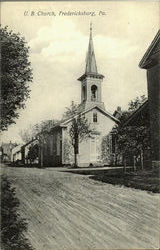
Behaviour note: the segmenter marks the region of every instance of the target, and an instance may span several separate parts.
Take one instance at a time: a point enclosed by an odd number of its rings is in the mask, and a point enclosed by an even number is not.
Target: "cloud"
[[[52,26],[45,26],[40,28],[38,32],[36,37],[29,42],[30,47],[32,48],[32,52],[37,54],[37,46],[41,47],[41,51],[43,55],[50,55],[55,56],[64,52],[72,52],[76,50],[79,51],[78,48],[79,44],[84,45],[85,45],[85,41],[82,37],[82,35],[80,31],[76,30],[76,26],[74,22],[70,20],[69,19],[64,22],[64,20],[60,19],[59,19],[55,22],[54,20],[51,25]]]
[[[34,80],[31,85],[31,95],[26,104],[26,109],[20,112],[20,118],[17,120],[16,125],[11,127],[8,133],[11,136],[17,134],[19,129],[27,127],[31,123],[35,123],[44,119],[60,118],[62,113],[72,100],[80,103],[80,83],[76,80],[84,73],[86,52],[88,47],[89,31],[89,18],[75,17],[71,18],[67,17],[63,18],[57,17],[53,19],[44,17],[28,17],[26,18],[22,17],[24,10],[28,9],[37,8],[37,3],[24,3],[24,7],[18,3],[19,9],[15,8],[5,9],[5,18],[12,28],[21,32],[29,43],[31,53],[30,57],[34,75]],[[93,20],[93,38],[98,69],[99,73],[102,73],[105,77],[102,86],[102,98],[108,111],[113,112],[117,106],[122,106],[122,108],[127,108],[127,103],[132,99],[147,92],[146,89],[146,78],[145,71],[138,68],[138,64],[146,49],[153,38],[159,24],[157,20],[158,13],[157,8],[154,4],[148,4],[144,11],[144,4],[139,3],[111,2],[102,2],[100,7],[106,11],[107,15],[104,17],[95,17]],[[71,7],[67,2],[64,4],[64,10],[75,7],[80,10],[84,8],[81,3],[72,3]],[[54,3],[39,3],[40,8],[56,9]],[[95,2],[88,2],[87,8],[95,9],[99,9],[99,4]],[[10,18],[12,10],[14,13],[14,19]],[[21,9],[21,16],[16,15]],[[152,14],[149,21],[148,16],[150,12]],[[62,8],[62,3],[58,3],[60,7],[56,8]],[[15,15],[17,18],[15,22]]]
[[[101,54],[101,56],[105,54],[106,59],[108,59],[115,58],[117,61],[119,58],[123,58],[128,56],[133,53],[137,50],[138,46],[132,45],[130,41],[126,38],[127,39],[119,39],[115,37],[108,37],[100,35],[96,36],[95,37],[95,42],[97,51],[100,56]]]
[[[71,100],[80,101],[80,84],[76,80],[80,75],[84,73],[85,65],[85,57],[88,46],[89,35],[85,35],[78,30],[74,22],[70,20],[64,21],[60,20],[47,27],[41,27],[38,32],[36,37],[31,40],[30,44],[32,52],[32,64],[34,67],[34,75],[35,89],[33,86],[30,106],[32,111],[36,110],[36,115],[39,114],[39,118],[52,116],[59,117],[66,106],[68,106]],[[112,86],[110,89],[113,101],[116,94],[116,89],[120,82],[114,85],[114,81],[121,77],[122,73],[119,74],[118,66],[115,70],[115,63],[121,65],[123,60],[136,51],[137,47],[131,45],[127,39],[121,39],[99,35],[95,35],[93,39],[94,41],[96,57],[99,70],[106,76],[110,75]],[[113,102],[107,103],[108,89],[103,95],[108,107],[112,110]],[[108,84],[106,80],[103,84],[104,88]],[[38,99],[39,106],[37,108],[35,102]],[[114,68],[115,72],[111,75]]]

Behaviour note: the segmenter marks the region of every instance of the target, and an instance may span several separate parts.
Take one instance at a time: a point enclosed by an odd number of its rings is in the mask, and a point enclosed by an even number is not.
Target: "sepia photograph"
[[[160,249],[160,102],[160,1],[108,1],[1,1],[1,8],[0,44],[1,48],[0,66],[1,84],[1,99],[0,156],[1,166],[0,171],[1,189],[1,250],[85,250],[90,249],[101,250]]]

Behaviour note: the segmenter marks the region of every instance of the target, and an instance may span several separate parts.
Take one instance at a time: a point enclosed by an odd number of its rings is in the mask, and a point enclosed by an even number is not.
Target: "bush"
[[[16,198],[15,188],[12,188],[9,181],[8,181],[6,176],[2,176],[1,181],[1,239],[2,249],[7,250],[21,250],[21,249],[25,250],[29,250],[33,249],[26,238],[25,237],[23,233],[27,231],[27,224],[25,220],[21,218],[19,213],[18,211],[20,203],[19,202],[18,198]]]

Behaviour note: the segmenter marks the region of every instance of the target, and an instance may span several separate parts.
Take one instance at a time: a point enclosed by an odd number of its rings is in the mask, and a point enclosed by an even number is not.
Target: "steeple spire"
[[[89,73],[93,73],[98,74],[97,69],[95,56],[94,51],[92,36],[92,23],[90,23],[90,34],[89,43],[87,55],[86,60],[86,68],[85,72],[86,74]]]
[[[92,22],[90,22],[90,36],[92,40]]]

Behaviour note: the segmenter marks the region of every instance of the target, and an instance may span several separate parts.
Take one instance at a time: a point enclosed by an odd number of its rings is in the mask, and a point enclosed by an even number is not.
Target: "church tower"
[[[105,110],[104,104],[101,100],[101,84],[103,80],[104,76],[98,73],[97,68],[95,55],[94,50],[92,35],[92,24],[90,24],[90,33],[88,50],[87,54],[86,61],[85,73],[78,79],[81,83],[81,105],[84,111],[85,110],[91,108],[96,105]]]

